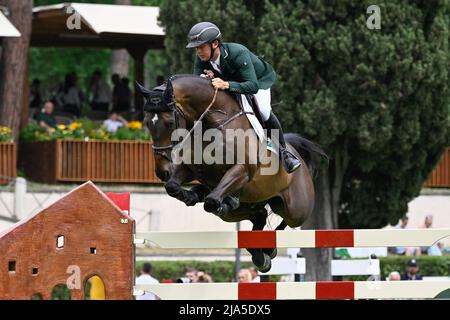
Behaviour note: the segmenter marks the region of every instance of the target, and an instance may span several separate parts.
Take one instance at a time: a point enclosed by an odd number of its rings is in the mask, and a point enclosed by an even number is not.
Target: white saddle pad
[[[265,144],[267,149],[278,154],[278,151],[274,148],[270,138],[266,137],[264,130],[257,118],[253,112],[253,110],[247,99],[244,95],[240,95],[240,100],[241,98],[243,108],[246,116],[255,132],[256,133],[261,144]],[[251,113],[246,113],[249,112]]]

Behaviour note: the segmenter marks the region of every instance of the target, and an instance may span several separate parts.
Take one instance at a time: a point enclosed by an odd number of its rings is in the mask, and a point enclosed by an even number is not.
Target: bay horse
[[[282,165],[278,165],[272,175],[262,174],[268,160],[279,158],[272,151],[261,148],[256,134],[236,99],[226,92],[214,90],[209,79],[194,75],[175,75],[168,80],[165,87],[149,90],[137,84],[137,90],[146,98],[144,124],[152,134],[156,174],[165,184],[165,188],[168,194],[190,206],[203,201],[205,211],[213,213],[226,222],[236,222],[248,219],[253,223],[253,230],[264,230],[268,213],[265,205],[269,204],[271,210],[283,218],[275,230],[282,230],[287,226],[294,228],[301,226],[313,211],[315,195],[312,176],[315,168],[314,158],[320,157],[327,158],[326,154],[319,145],[296,134],[285,134],[288,150],[301,160],[302,166],[291,174],[287,173]],[[175,163],[172,158],[174,149],[185,141],[177,144],[172,137],[174,131],[181,128],[192,131],[201,119],[203,132],[211,128],[224,132],[228,130],[243,130],[249,132],[246,143],[240,146],[241,151],[245,151],[245,161],[219,164],[202,162],[198,163]],[[271,269],[271,261],[277,254],[276,248],[263,248],[259,249],[246,249],[251,253],[253,263],[262,273]],[[257,145],[258,152],[262,152],[263,160],[251,162],[250,145]],[[230,151],[225,137],[218,142],[226,153]],[[201,183],[188,190],[181,186],[195,180]],[[205,151],[206,142],[202,142],[201,147]],[[234,142],[233,151],[237,151],[238,147]],[[196,146],[187,146],[193,151]]]

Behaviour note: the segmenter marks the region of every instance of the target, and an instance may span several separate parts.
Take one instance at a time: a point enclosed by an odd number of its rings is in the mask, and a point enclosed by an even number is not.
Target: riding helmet
[[[221,34],[220,29],[214,24],[210,22],[201,22],[194,25],[189,32],[188,37],[189,42],[185,48],[194,48],[206,43],[211,43],[216,39],[220,40]]]

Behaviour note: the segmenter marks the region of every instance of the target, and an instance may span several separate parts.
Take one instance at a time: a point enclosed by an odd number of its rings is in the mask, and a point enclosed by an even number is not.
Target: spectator
[[[30,101],[29,108],[32,109],[40,109],[42,101],[40,89],[40,80],[36,79],[34,79],[30,87]]]
[[[120,128],[128,125],[128,122],[122,117],[115,112],[112,112],[107,120],[104,121],[103,125],[106,131],[113,134]]]
[[[191,283],[197,283],[198,281],[198,270],[197,270],[194,268],[186,268],[185,273],[185,277],[189,279]]]
[[[394,271],[389,274],[388,281],[399,281],[401,280],[401,276],[399,272],[395,271]]]
[[[136,278],[136,285],[143,285],[158,284],[159,282],[158,280],[153,277],[152,277],[151,273],[152,269],[152,265],[149,263],[144,263],[141,270],[141,274],[140,276]],[[136,296],[136,300],[159,300],[159,299],[155,294],[148,292],[141,296]]]
[[[432,227],[433,221],[433,216],[430,214],[428,214],[425,218],[424,224],[420,227],[422,228],[426,228],[427,229]]]
[[[84,101],[84,97],[81,90],[79,88],[77,83],[78,81],[77,75],[75,73],[71,73],[66,75],[63,87],[58,96],[60,100],[60,104],[64,107],[62,107],[63,111],[69,113],[78,117],[81,115],[81,110],[82,102]]]
[[[426,254],[432,256],[442,256],[442,252],[440,248],[442,245],[441,243],[437,243],[430,247],[421,247],[421,252],[422,254]],[[420,227],[422,228],[431,229],[433,224],[433,215],[429,214],[425,217],[425,219],[424,224]]]
[[[107,83],[102,80],[102,76],[101,71],[97,70],[93,73],[91,80],[91,91],[92,99],[91,104],[92,110],[99,111],[109,111],[109,107],[111,100],[111,92],[110,88]]]
[[[244,268],[240,270],[238,274],[238,282],[252,282],[252,278],[250,270]]]
[[[163,76],[162,75],[158,75],[156,79],[156,82],[157,86],[160,86],[164,84],[165,80]]]
[[[211,276],[205,272],[201,271],[200,270],[197,274],[198,278],[198,282],[201,283],[212,283],[213,281]]]
[[[129,87],[129,78],[123,78],[122,80],[118,79],[118,75],[116,73],[113,77],[113,81],[115,84],[113,91],[113,110],[117,112],[125,112],[129,111],[131,107],[132,93]]]
[[[54,108],[54,104],[50,101],[46,101],[44,105],[43,111],[39,114],[38,119],[39,126],[45,129],[49,132],[53,131],[56,127],[57,125],[56,120],[53,114]]]
[[[258,271],[255,266],[254,268],[253,266],[249,268],[249,269],[251,276],[251,280],[252,278],[251,282],[261,282],[260,275],[259,277]]]
[[[395,229],[406,229],[407,224],[408,224],[409,219],[406,215],[402,217],[399,222],[395,227]],[[404,255],[406,252],[406,248],[404,247],[398,247],[394,248],[394,253],[400,255]]]
[[[406,272],[401,278],[401,280],[422,280],[422,275],[418,274],[419,268],[415,259],[410,259],[407,263],[406,268]]]

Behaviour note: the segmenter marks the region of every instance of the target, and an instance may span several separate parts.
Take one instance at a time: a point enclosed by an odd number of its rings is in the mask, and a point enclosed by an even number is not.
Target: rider
[[[286,146],[281,125],[277,118],[271,109],[271,101],[270,88],[275,83],[276,74],[270,64],[258,57],[243,45],[235,43],[225,43],[221,41],[221,33],[218,27],[214,24],[210,22],[200,22],[193,26],[188,34],[189,42],[185,48],[195,48],[196,52],[196,56],[194,68],[194,74],[210,78],[212,79],[212,84],[215,88],[241,94],[253,94],[257,101],[264,121],[268,130],[275,129],[279,130],[280,157],[285,168],[288,173],[294,172],[301,164],[298,158],[286,149]]]

